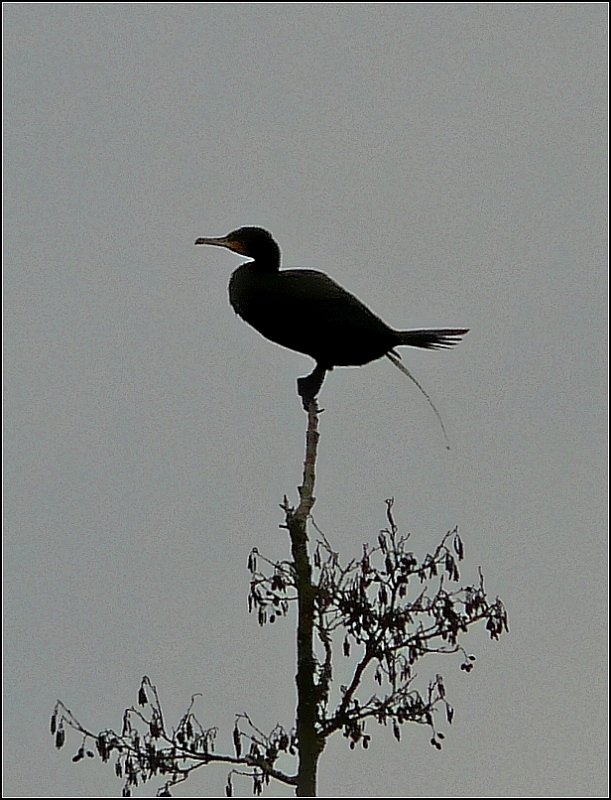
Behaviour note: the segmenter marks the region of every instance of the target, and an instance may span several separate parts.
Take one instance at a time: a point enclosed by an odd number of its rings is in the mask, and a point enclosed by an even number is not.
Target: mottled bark
[[[318,409],[316,401],[311,401],[308,408],[308,426],[306,438],[306,452],[304,464],[303,483],[299,488],[300,502],[295,510],[286,507],[286,520],[290,536],[298,597],[297,658],[297,718],[296,722],[299,756],[296,795],[300,797],[315,797],[318,760],[322,751],[324,742],[317,729],[317,698],[315,680],[315,661],[313,640],[315,589],[312,583],[312,572],[308,551],[307,521],[314,502],[315,467],[318,438]]]

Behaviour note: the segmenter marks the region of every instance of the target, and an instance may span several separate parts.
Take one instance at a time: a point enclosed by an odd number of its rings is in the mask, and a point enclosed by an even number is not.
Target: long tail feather
[[[426,399],[436,416],[440,424],[440,426],[444,436],[446,449],[451,450],[449,440],[445,426],[441,416],[438,410],[434,404],[430,396],[408,369],[404,365],[401,361],[399,355],[393,351],[389,351],[386,355],[393,364],[414,383]]]

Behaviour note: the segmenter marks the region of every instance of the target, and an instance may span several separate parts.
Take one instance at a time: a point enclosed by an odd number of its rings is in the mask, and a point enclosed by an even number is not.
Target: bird
[[[199,237],[194,244],[222,247],[251,259],[237,268],[232,274],[229,283],[229,301],[236,314],[268,339],[275,343],[313,358],[316,365],[310,374],[297,380],[298,393],[306,412],[317,397],[327,373],[340,366],[361,366],[385,356],[415,382],[434,409],[443,427],[443,423],[429,396],[402,363],[395,347],[406,346],[428,349],[452,348],[469,330],[465,328],[453,328],[402,330],[393,329],[356,297],[323,272],[304,268],[281,269],[281,254],[279,246],[269,231],[260,227],[245,226],[220,237]]]

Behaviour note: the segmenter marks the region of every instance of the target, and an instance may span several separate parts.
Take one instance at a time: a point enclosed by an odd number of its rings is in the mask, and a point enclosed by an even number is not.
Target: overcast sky
[[[323,268],[395,327],[467,326],[472,332],[453,352],[402,352],[444,416],[453,448],[447,453],[434,415],[417,389],[386,361],[332,372],[323,388],[316,521],[347,559],[384,526],[384,498],[394,495],[397,522],[423,556],[456,524],[466,543],[465,581],[484,569],[489,593],[504,598],[512,633],[493,644],[482,632],[466,640],[479,659],[470,676],[459,670],[460,659],[419,664],[421,679],[442,671],[457,716],[440,754],[416,725],[406,730],[400,744],[377,728],[369,751],[351,752],[341,735],[330,742],[320,764],[320,796],[606,797],[605,564],[606,544],[606,3],[5,3],[4,10],[5,106],[5,797],[117,797],[121,784],[100,761],[71,764],[76,737],[58,754],[48,733],[48,717],[58,696],[94,730],[118,726],[145,672],[158,685],[168,718],[175,721],[198,690],[202,722],[220,726],[218,748],[229,752],[233,713],[248,711],[262,728],[292,723],[294,708],[294,626],[286,621],[261,629],[247,613],[247,555],[253,545],[276,559],[289,553],[278,502],[297,495],[305,420],[294,386],[312,362],[265,340],[235,316],[227,301],[227,282],[241,257],[192,243],[246,224],[263,225],[279,240],[285,265]],[[203,768],[174,794],[187,797],[221,796],[227,769]]]

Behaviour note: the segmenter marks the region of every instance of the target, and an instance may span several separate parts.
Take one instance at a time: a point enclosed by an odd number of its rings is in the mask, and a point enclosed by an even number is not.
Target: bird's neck
[[[259,256],[245,266],[246,266],[255,273],[262,274],[273,274],[278,272],[280,267],[280,254],[279,251],[273,258],[269,253],[264,256]]]
[[[281,256],[279,245],[271,238],[260,244],[250,252],[253,259],[252,268],[262,272],[270,273],[279,271]]]

